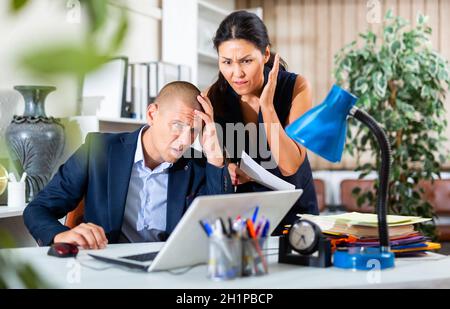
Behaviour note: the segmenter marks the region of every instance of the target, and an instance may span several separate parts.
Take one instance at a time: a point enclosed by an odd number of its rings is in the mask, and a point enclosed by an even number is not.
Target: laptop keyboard
[[[145,262],[154,260],[158,252],[149,252],[151,253],[147,253],[134,255],[122,257],[120,258],[132,260],[140,262]]]

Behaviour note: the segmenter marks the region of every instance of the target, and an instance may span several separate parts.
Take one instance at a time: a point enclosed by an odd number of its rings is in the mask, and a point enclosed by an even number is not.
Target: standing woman
[[[311,90],[308,82],[302,76],[285,71],[286,64],[270,51],[270,42],[266,27],[260,18],[251,12],[239,11],[230,14],[222,21],[213,40],[219,59],[219,79],[206,91],[214,110],[215,120],[222,128],[224,136],[222,140],[226,149],[234,149],[233,153],[228,153],[231,157],[229,169],[232,180],[237,187],[237,192],[246,192],[263,191],[268,189],[252,181],[237,165],[242,149],[237,149],[237,143],[227,145],[226,124],[256,124],[255,136],[247,136],[244,149],[248,154],[250,149],[257,149],[257,157],[251,156],[260,164],[264,159],[260,151],[261,146],[270,149],[271,157],[275,161],[274,168],[268,170],[275,175],[304,190],[302,195],[283,222],[287,224],[296,219],[295,213],[304,213],[319,214],[311,169],[305,148],[288,137],[283,129],[311,108]],[[263,133],[264,145],[256,145],[261,137]]]

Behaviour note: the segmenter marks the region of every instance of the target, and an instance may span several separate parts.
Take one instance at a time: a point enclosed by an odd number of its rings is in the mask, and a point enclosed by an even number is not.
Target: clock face
[[[289,233],[289,240],[290,244],[294,249],[300,253],[305,254],[311,253],[315,251],[315,248],[318,241],[319,235],[318,230],[316,229],[314,224],[309,221],[303,220],[298,220],[292,227]]]

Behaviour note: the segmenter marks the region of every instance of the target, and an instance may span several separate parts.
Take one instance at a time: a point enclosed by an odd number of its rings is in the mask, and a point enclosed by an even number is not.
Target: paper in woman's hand
[[[242,151],[241,159],[240,163],[239,168],[244,172],[256,182],[274,190],[294,190],[295,186],[289,183],[274,175],[265,169],[257,163],[244,151]]]

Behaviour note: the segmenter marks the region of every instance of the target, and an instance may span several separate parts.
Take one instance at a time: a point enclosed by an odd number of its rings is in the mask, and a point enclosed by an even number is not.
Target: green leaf
[[[112,53],[116,51],[122,44],[126,36],[128,29],[128,21],[126,13],[123,9],[121,12],[121,17],[116,31],[111,43],[110,48],[110,52]]]
[[[353,196],[354,194],[354,196],[359,194],[361,192],[361,188],[359,187],[355,187],[354,189],[353,187],[352,194]]]
[[[415,110],[413,106],[402,101],[401,100],[397,100],[396,103],[397,107],[401,113],[400,117],[401,116],[406,117],[410,119],[415,119]]]
[[[29,2],[29,0],[10,0],[10,11],[14,13],[18,12],[24,8]]]
[[[355,89],[354,87],[355,92],[357,92],[359,96],[363,95],[368,89],[368,84],[367,84],[365,79],[361,78],[362,79],[357,79],[355,83]]]
[[[27,67],[28,69],[37,74],[55,75],[66,74],[71,74],[74,76],[81,76],[97,68],[105,62],[111,56],[107,55],[98,55],[92,48],[73,46],[49,46],[40,50],[34,50],[21,57],[21,64]]]
[[[374,93],[379,99],[383,99],[385,96],[386,95],[387,81],[385,77],[382,72],[376,72],[373,76],[372,83],[373,81],[374,87]]]
[[[402,49],[402,45],[400,41],[398,40],[396,40],[392,42],[390,46],[390,51],[393,55],[397,55],[401,50]]]
[[[393,13],[392,9],[388,9],[388,10],[385,15],[385,19],[393,19],[394,15],[393,17]]]
[[[90,27],[92,32],[95,32],[101,28],[104,24],[106,20],[107,12],[107,0],[94,0],[96,1],[88,0],[82,0],[87,9],[88,14],[90,22]]]
[[[423,25],[424,25],[429,22],[428,21],[429,17],[424,15],[420,13],[417,18],[417,22],[420,26]]]
[[[420,72],[420,66],[418,60],[412,56],[408,56],[410,57],[405,57],[402,61],[402,63],[404,71],[408,71],[411,72],[416,73]]]

